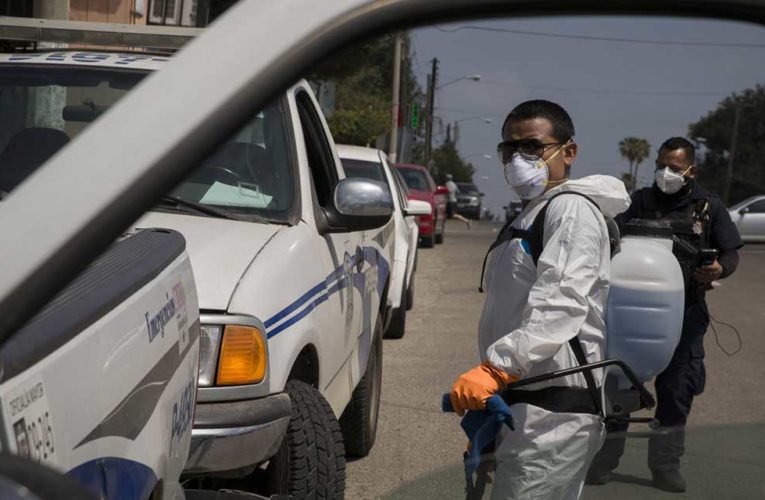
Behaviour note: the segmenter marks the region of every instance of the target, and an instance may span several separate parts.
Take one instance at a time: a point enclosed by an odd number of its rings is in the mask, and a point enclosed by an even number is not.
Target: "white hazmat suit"
[[[544,247],[536,266],[526,243],[514,238],[491,251],[486,272],[486,298],[479,326],[479,348],[483,361],[488,361],[514,376],[525,378],[577,366],[576,358],[567,341],[578,334],[588,362],[601,361],[605,353],[605,310],[609,283],[610,247],[607,229],[603,215],[613,217],[627,209],[631,200],[622,182],[614,177],[597,175],[569,181],[548,191],[528,204],[511,225],[519,229],[528,229],[539,211],[549,198],[562,191],[575,191],[586,195],[598,203],[602,215],[592,203],[580,196],[560,196],[551,201],[545,217]],[[574,499],[579,498],[588,466],[602,444],[605,433],[600,416],[580,413],[554,413],[529,404],[519,403],[512,406],[517,430],[503,429],[496,452],[497,467],[491,499]],[[551,386],[587,387],[583,376],[578,374],[522,388],[529,391]],[[597,370],[593,375],[599,385],[601,374]]]

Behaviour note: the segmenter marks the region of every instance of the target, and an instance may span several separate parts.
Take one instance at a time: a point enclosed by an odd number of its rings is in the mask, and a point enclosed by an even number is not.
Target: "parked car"
[[[201,317],[199,388],[185,476],[247,476],[267,461],[272,492],[297,495],[308,482],[328,491],[342,490],[345,475],[344,455],[364,456],[375,442],[382,362],[381,340],[386,319],[395,226],[391,218],[393,202],[386,186],[359,179],[346,179],[329,130],[309,85],[302,80],[251,117],[250,121],[194,169],[193,173],[161,200],[153,210],[133,225],[137,228],[165,227],[184,235],[197,284]],[[52,95],[45,101],[52,126],[24,128],[13,115],[14,106],[0,106],[5,131],[21,130],[10,139],[10,148],[26,147],[30,155],[52,154],[85,128],[150,73],[161,68],[170,58],[149,53],[112,53],[82,51],[28,52],[0,56],[0,70],[9,75],[11,87],[28,86],[32,95],[53,84],[73,91]],[[32,163],[14,155],[17,166],[9,170],[8,186],[15,186],[34,170]],[[317,466],[305,467],[306,459]]]
[[[404,188],[388,163],[387,155],[380,150],[356,146],[338,145],[338,152],[347,176],[351,178],[364,178],[384,183],[392,194],[394,209],[393,217],[395,230],[394,235],[394,256],[391,269],[390,289],[387,296],[389,314],[385,315],[390,320],[385,330],[385,338],[401,338],[405,335],[406,311],[410,309],[414,293],[414,277],[418,238],[418,227],[415,220],[417,216],[429,215],[433,209],[429,203],[418,200],[407,200]]]
[[[459,190],[457,194],[457,213],[469,218],[476,219],[481,219],[482,215],[482,200],[483,194],[474,183],[470,183],[460,182],[456,183]]]
[[[508,205],[502,207],[505,211],[505,222],[511,222],[523,211],[523,206],[521,200],[511,200]]]
[[[744,241],[755,242],[761,242],[765,241],[765,195],[759,195],[747,199],[729,208],[729,212],[732,220],[737,227]]]
[[[435,243],[442,243],[445,235],[446,207],[446,198],[448,191],[444,185],[438,187],[425,166],[411,164],[396,164],[395,168],[399,171],[404,179],[409,190],[409,199],[429,202],[433,208],[433,214],[417,217],[421,246],[428,248],[433,247]]]

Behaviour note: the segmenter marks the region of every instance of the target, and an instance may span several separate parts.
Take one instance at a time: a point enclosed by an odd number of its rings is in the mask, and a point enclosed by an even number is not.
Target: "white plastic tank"
[[[682,271],[672,251],[673,244],[671,226],[654,221],[633,221],[624,226],[621,241],[621,251],[611,260],[611,280],[606,313],[607,335],[607,357],[623,360],[635,373],[641,382],[647,382],[666,368],[680,339],[683,321],[685,292]],[[619,376],[619,388],[625,389],[631,387],[626,378]],[[621,370],[613,369],[615,373],[622,374]]]

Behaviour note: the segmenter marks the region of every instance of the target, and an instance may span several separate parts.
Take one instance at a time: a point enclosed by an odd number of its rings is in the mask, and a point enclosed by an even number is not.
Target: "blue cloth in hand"
[[[470,483],[473,474],[480,464],[481,452],[496,439],[503,424],[508,426],[511,430],[515,430],[512,413],[509,406],[499,395],[495,395],[486,400],[486,409],[479,411],[468,411],[461,421],[461,425],[470,442],[470,447],[465,458],[465,468],[466,476]],[[443,411],[448,412],[454,411],[447,393],[443,398],[442,405]]]

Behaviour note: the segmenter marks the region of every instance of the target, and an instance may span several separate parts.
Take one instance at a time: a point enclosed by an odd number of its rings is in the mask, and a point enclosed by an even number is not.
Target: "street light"
[[[474,153],[472,154],[466,155],[466,156],[462,158],[466,160],[466,159],[477,156],[481,156],[484,159],[489,160],[493,160],[493,156],[489,154],[481,153]]]
[[[478,74],[473,74],[475,75],[467,75],[459,77],[444,84],[437,87],[436,86],[436,90],[441,89],[456,82],[464,80],[470,80],[476,82],[480,81],[482,75]]]
[[[486,124],[490,124],[494,121],[491,118],[479,116],[470,116],[472,117],[467,117],[459,119],[454,122],[455,125],[460,122],[478,119],[480,119]]]

